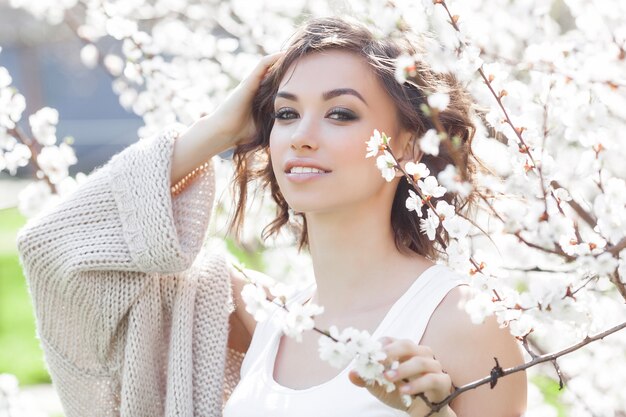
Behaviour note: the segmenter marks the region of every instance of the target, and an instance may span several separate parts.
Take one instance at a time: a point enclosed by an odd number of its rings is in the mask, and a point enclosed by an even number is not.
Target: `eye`
[[[358,119],[357,115],[353,112],[350,110],[343,108],[335,108],[330,111],[327,115],[327,117],[335,120],[346,121],[354,120]]]
[[[282,108],[274,112],[274,117],[275,119],[284,120],[288,120],[297,118],[298,114],[291,108]]]

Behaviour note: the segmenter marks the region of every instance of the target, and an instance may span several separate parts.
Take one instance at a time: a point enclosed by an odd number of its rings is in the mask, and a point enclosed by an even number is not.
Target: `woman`
[[[271,234],[290,222],[290,208],[302,219],[301,245],[310,247],[317,284],[297,296],[300,301],[310,297],[326,309],[316,322],[320,328],[353,326],[386,338],[387,364],[396,359],[400,363],[395,375],[386,376],[409,394],[424,393],[430,401],[441,401],[457,386],[488,374],[495,356],[504,368],[521,362],[521,355],[511,336],[491,319],[481,326],[473,325],[462,308],[465,292],[450,269],[433,263],[437,255],[430,241],[420,234],[404,205],[408,187],[399,174],[390,184],[383,180],[372,159],[365,159],[365,142],[375,128],[391,135],[393,152],[404,161],[415,160],[415,142],[431,123],[418,109],[425,96],[413,86],[397,84],[393,77],[393,59],[413,46],[390,40],[377,40],[366,28],[340,19],[312,19],[298,32],[286,52],[266,57],[214,113],[201,119],[184,132],[170,131],[130,146],[97,171],[69,198],[31,222],[19,233],[18,246],[33,298],[40,336],[51,374],[68,417],[89,415],[154,416],[221,415],[225,399],[224,416],[289,415],[426,415],[430,409],[418,398],[408,410],[400,400],[400,390],[390,393],[367,385],[347,368],[339,372],[318,359],[316,335],[305,333],[301,344],[280,336],[270,322],[257,325],[245,309],[240,295],[245,279],[220,256],[202,247],[213,197],[213,175],[209,158],[236,145],[237,181],[241,192],[233,228],[241,227],[247,180],[259,177],[270,187],[280,213],[268,230]],[[494,390],[483,387],[464,394],[436,416],[519,416],[525,408],[525,376],[521,373],[499,380]],[[440,115],[447,130],[469,141],[472,129],[462,92],[450,76],[439,77],[423,67],[425,87],[446,88],[453,99],[448,110]],[[425,159],[435,173],[444,166],[435,158]]]

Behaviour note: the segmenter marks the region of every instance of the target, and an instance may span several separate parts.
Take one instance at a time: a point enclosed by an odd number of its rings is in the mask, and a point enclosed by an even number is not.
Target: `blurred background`
[[[62,120],[57,131],[60,138],[70,135],[80,139],[73,145],[79,162],[70,167],[70,175],[80,172],[88,173],[94,168],[106,162],[111,156],[137,139],[137,130],[143,123],[141,118],[122,108],[112,89],[110,76],[104,70],[85,68],[80,59],[81,43],[71,31],[62,25],[52,26],[37,20],[24,11],[11,8],[0,1],[0,66],[6,67],[13,78],[13,83],[26,98],[26,114],[31,114],[41,107],[50,106],[58,110]],[[26,178],[32,178],[31,166],[19,168],[16,176],[10,176],[6,171],[0,172],[0,374],[8,373],[16,376],[21,386],[25,388],[23,395],[36,397],[36,404],[54,415],[60,415],[60,407],[53,392],[47,385],[50,381],[36,336],[31,304],[15,248],[16,232],[26,221],[17,208],[17,194],[29,182]]]

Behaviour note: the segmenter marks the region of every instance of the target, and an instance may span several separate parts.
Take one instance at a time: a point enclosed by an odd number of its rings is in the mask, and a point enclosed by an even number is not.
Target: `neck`
[[[371,204],[362,207],[324,213],[307,213],[307,223],[309,244],[317,286],[313,301],[325,307],[325,317],[335,317],[347,314],[357,314],[393,302],[414,280],[422,269],[432,264],[422,256],[402,254],[395,246],[394,236],[389,220],[390,207],[385,210],[372,210]]]

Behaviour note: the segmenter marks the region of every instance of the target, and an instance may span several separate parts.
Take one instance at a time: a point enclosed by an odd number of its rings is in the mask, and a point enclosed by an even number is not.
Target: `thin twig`
[[[626,328],[626,322],[624,322],[594,336],[588,336],[580,342],[556,352],[549,354],[538,355],[528,362],[521,365],[505,369],[501,371],[496,379],[518,372],[520,372],[544,362],[552,362],[560,357],[575,351],[595,341],[600,340],[616,332]],[[489,383],[493,383],[493,375],[481,379],[456,388],[451,394],[442,401],[435,404],[431,411],[437,412],[447,405],[457,397],[463,393]]]

